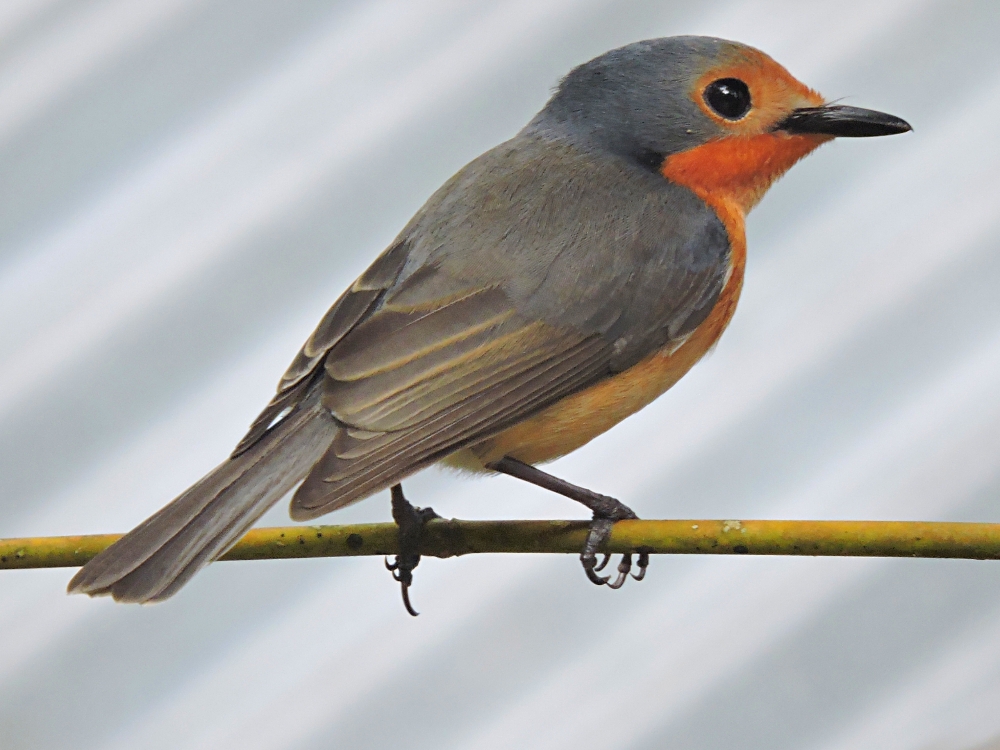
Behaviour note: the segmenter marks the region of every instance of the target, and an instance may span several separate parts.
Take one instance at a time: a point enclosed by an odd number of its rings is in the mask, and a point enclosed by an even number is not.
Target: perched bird
[[[408,505],[399,483],[418,470],[440,461],[465,469],[510,474],[582,502],[594,513],[581,561],[590,581],[618,588],[631,570],[632,555],[624,555],[615,580],[600,575],[596,555],[615,521],[636,515],[619,501],[564,482],[534,467],[581,447],[667,390],[711,348],[732,318],[742,287],[746,252],[744,218],[774,181],[800,159],[833,137],[881,136],[911,130],[902,119],[870,110],[828,104],[764,53],[741,44],[714,38],[686,36],[641,41],[606,53],[570,71],[541,111],[517,135],[469,163],[432,195],[390,246],[332,306],[284,375],[273,398],[226,461],[77,572],[68,590],[138,603],[166,599],[237,541],[263,513],[297,484],[290,511],[294,520],[312,519],[392,487],[393,515],[400,527],[400,552],[391,568],[402,586],[406,609],[422,525],[434,512]],[[637,579],[644,575],[649,556],[639,553]]]

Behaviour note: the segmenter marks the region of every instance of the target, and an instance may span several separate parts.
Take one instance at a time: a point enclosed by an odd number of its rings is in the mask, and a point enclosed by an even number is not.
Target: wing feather
[[[389,247],[369,268],[331,307],[321,320],[316,329],[303,346],[279,382],[277,393],[252,424],[230,456],[234,458],[244,453],[261,439],[264,435],[292,412],[309,391],[317,369],[331,349],[378,307],[379,302],[398,277],[407,258],[408,248],[406,242],[400,241]]]
[[[444,302],[432,310],[400,309],[388,303],[375,315],[357,326],[337,349],[337,356],[328,360],[326,367],[329,374],[337,380],[354,381],[365,379],[415,363],[422,369],[438,350],[451,347],[464,348],[469,339],[498,325],[513,315],[510,301],[497,287],[473,290],[465,296]]]

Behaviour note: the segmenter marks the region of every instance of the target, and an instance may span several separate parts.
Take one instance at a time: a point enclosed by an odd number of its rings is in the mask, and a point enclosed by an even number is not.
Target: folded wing
[[[394,483],[457,449],[498,431],[606,374],[611,350],[602,337],[561,329],[519,316],[501,289],[487,288],[419,307],[388,304],[351,332],[327,359],[323,403],[342,426],[329,449],[300,487],[292,503],[292,516],[297,519],[312,518],[353,502]]]

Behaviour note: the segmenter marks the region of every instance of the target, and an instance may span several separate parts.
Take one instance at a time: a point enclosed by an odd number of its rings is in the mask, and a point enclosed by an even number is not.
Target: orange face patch
[[[697,79],[690,96],[703,112],[729,134],[701,146],[667,157],[660,170],[664,177],[691,189],[704,200],[717,208],[722,203],[730,204],[744,214],[757,203],[772,183],[799,160],[832,137],[823,135],[792,135],[774,130],[775,126],[796,108],[821,106],[824,102],[822,96],[790,75],[786,69],[767,56],[755,50],[743,50],[728,60],[710,69]],[[733,77],[744,82],[750,91],[752,106],[746,115],[736,120],[730,120],[713,111],[704,98],[705,88],[714,81]]]
[[[773,127],[796,108],[821,106],[825,102],[821,95],[796,79],[782,66],[766,55],[756,50],[744,49],[718,65],[712,67],[698,78],[690,93],[691,98],[707,116],[733,135],[752,136],[770,132]],[[745,116],[736,120],[730,120],[716,113],[705,101],[704,92],[707,86],[714,81],[728,78],[739,79],[747,85],[751,95],[752,107]]]

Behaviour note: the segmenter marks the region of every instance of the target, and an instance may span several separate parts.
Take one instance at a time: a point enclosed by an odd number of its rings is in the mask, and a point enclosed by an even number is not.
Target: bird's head
[[[604,149],[693,189],[698,194],[733,202],[743,214],[754,206],[773,181],[809,152],[832,138],[889,135],[911,130],[905,121],[881,112],[826,103],[822,96],[802,83],[767,55],[747,45],[709,37],[680,36],[638,42],[606,53],[572,70],[528,129],[568,137],[592,148]]]

